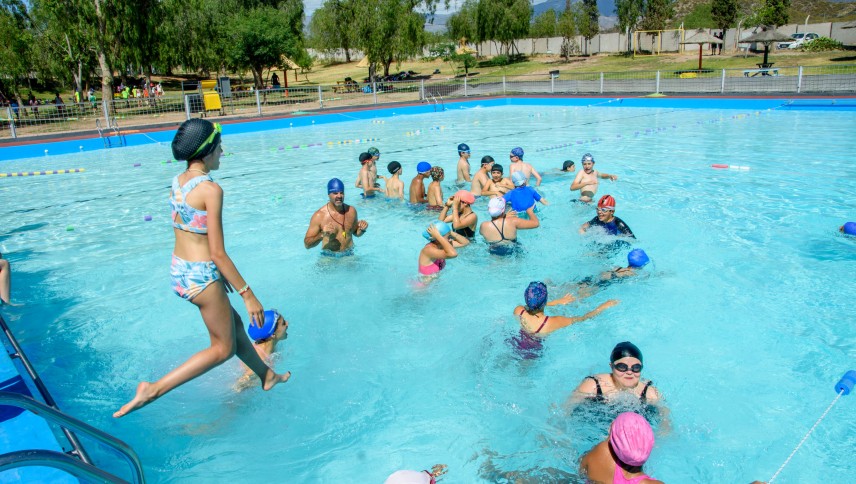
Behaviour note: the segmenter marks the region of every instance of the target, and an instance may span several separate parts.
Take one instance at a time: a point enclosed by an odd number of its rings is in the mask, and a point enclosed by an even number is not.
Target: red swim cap
[[[598,201],[598,208],[609,208],[613,210],[615,209],[615,199],[610,195],[605,195]]]

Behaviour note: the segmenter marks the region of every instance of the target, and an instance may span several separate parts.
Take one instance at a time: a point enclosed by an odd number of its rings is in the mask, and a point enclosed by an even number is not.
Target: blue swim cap
[[[328,182],[327,186],[328,194],[336,192],[344,192],[344,185],[341,180],[337,178],[333,178]]]
[[[470,151],[470,149],[468,145],[464,143],[462,143],[458,145],[457,150],[460,153],[464,152],[469,153]]]
[[[848,222],[843,225],[843,233],[849,235],[856,235],[856,222]]]
[[[425,161],[423,161],[418,163],[417,168],[417,173],[425,173],[431,170],[432,167],[431,164]]]
[[[523,186],[526,182],[526,178],[524,174],[523,173],[519,171],[515,171],[512,175],[512,181],[515,187]]]
[[[264,316],[265,318],[264,325],[260,328],[255,325],[255,320],[249,325],[248,330],[249,336],[255,343],[270,337],[275,333],[276,327],[276,322],[280,315],[276,309],[264,311]]]
[[[523,159],[524,154],[524,150],[520,147],[516,147],[511,150],[511,154],[521,159]]]
[[[534,281],[530,283],[525,291],[524,296],[527,310],[531,312],[538,310],[544,307],[547,301],[547,286],[542,282],[538,281]]]
[[[640,268],[646,265],[650,260],[646,253],[641,249],[637,248],[630,251],[627,257],[629,266],[635,268]]]
[[[441,236],[447,236],[451,231],[451,225],[445,222],[437,220],[439,221],[435,221],[430,225],[436,226],[440,232]],[[422,234],[424,238],[430,241],[434,239],[431,236],[426,229]]]

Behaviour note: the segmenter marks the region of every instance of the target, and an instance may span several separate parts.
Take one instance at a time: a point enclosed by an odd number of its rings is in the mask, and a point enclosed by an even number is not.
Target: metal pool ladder
[[[433,102],[434,107],[434,111],[437,112],[440,107],[439,111],[445,111],[446,109],[441,95],[439,99],[433,95],[431,95],[431,98]]]
[[[15,468],[33,466],[50,467],[62,470],[82,479],[86,479],[98,482],[126,483],[129,482],[97,467],[88,456],[74,432],[80,433],[110,448],[128,464],[131,470],[132,478],[131,482],[135,484],[143,484],[145,481],[141,463],[133,449],[127,444],[113,436],[60,411],[46,387],[15,339],[4,319],[0,315],[0,326],[11,348],[6,350],[12,360],[18,360],[24,368],[31,381],[39,392],[46,403],[42,403],[28,396],[8,391],[0,391],[0,405],[12,406],[28,411],[61,428],[73,450],[64,453],[43,449],[31,449],[10,452],[0,455],[0,472]]]
[[[121,132],[115,117],[109,119],[109,132],[107,132],[105,136],[105,130],[102,125],[100,117],[96,119],[96,128],[103,143],[105,148],[112,148],[113,144],[111,140],[111,137],[115,136],[118,141],[117,146],[125,146],[125,140],[124,136]]]

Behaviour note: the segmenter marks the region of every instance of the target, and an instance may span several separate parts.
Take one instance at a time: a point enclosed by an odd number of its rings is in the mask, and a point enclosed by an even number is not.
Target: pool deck
[[[282,115],[219,118],[213,117],[206,118],[229,126],[232,134],[339,122],[347,120],[361,120],[390,117],[405,114],[424,114],[437,112],[438,105],[446,110],[465,109],[477,105],[485,107],[515,105],[589,106],[601,105],[628,107],[766,110],[775,108],[785,110],[856,110],[856,95],[838,96],[787,97],[770,95],[756,96],[703,96],[699,95],[624,97],[549,95],[528,95],[469,97],[446,101],[439,105],[422,102],[409,102],[306,111],[299,115],[290,114]],[[0,140],[0,162],[19,159],[156,143],[169,143],[180,123],[171,122],[122,130],[123,144],[110,148],[95,130],[82,132],[47,134],[24,138]]]

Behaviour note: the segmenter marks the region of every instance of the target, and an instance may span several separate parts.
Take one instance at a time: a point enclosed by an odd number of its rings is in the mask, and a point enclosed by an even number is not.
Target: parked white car
[[[782,42],[777,44],[778,49],[796,49],[820,37],[818,33],[808,33],[797,33],[790,35],[794,40],[787,42]]]

